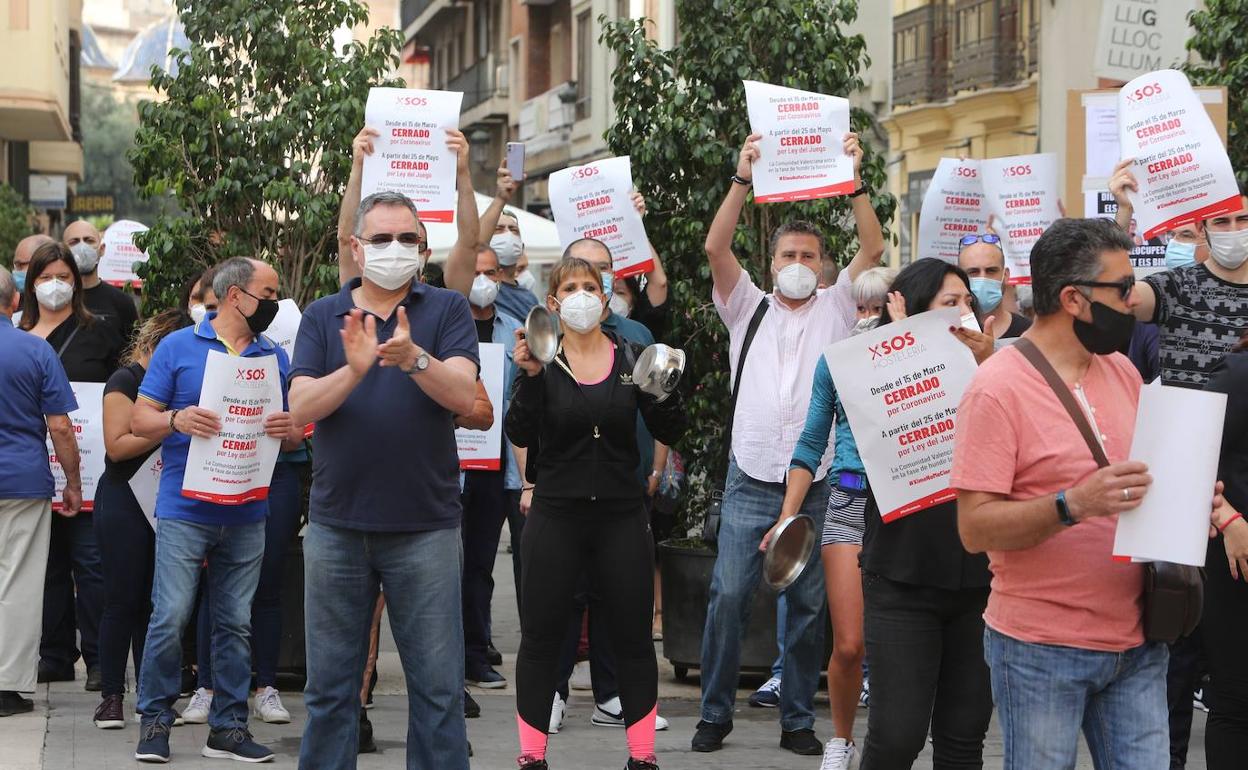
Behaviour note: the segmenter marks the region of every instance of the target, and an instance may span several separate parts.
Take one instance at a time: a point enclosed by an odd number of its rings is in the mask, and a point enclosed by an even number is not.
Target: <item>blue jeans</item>
[[[461,604],[462,543],[459,528],[409,533],[367,532],[311,523],[304,537],[307,668],[305,700],[308,716],[300,751],[300,767],[330,770],[356,767],[361,683],[366,660],[372,616],[379,587],[384,584],[388,617],[404,670],[408,692],[407,768],[411,769],[468,770],[468,751],[463,709],[464,646]]]
[[[151,615],[142,662],[138,706],[144,721],[158,720],[172,725],[172,709],[181,688],[182,634],[195,604],[201,567],[206,557],[208,589],[214,598],[212,652],[216,687],[208,722],[214,730],[247,725],[251,666],[249,645],[251,606],[259,577],[265,541],[265,521],[233,526],[215,526],[170,519],[158,520]]]
[[[1167,770],[1170,762],[1166,681],[1168,650],[1164,644],[1147,643],[1119,654],[1023,642],[989,629],[985,630],[984,653],[991,670],[992,687],[1005,745],[1004,770],[1066,770],[1075,768],[1078,734],[1081,725],[1096,769]]]
[[[776,623],[777,627],[776,640],[778,655],[771,667],[770,676],[776,678],[782,677],[785,654],[785,626],[787,622],[787,600],[783,592],[777,599]]]
[[[744,475],[733,460],[730,464],[726,483],[718,542],[718,554],[713,573],[708,611],[701,652],[702,721],[722,724],[732,720],[739,675],[740,647],[747,624],[750,605],[761,578],[763,554],[758,548],[763,536],[775,523],[783,502],[785,484],[758,481]],[[814,720],[813,700],[824,664],[823,653],[826,604],[823,571],[817,547],[801,576],[783,592],[787,606],[784,636],[786,640],[780,706],[782,731],[813,728]],[[812,485],[799,512],[822,521],[830,488],[823,480]]]

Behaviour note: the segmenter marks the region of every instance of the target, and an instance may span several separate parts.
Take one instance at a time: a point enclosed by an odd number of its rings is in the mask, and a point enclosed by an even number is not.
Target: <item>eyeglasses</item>
[[[361,243],[384,247],[396,240],[401,244],[405,246],[417,246],[422,252],[426,249],[427,243],[418,233],[412,232],[406,232],[395,235],[387,233],[383,233],[370,237],[359,237]]]
[[[1081,287],[1098,288],[1110,288],[1117,289],[1121,298],[1124,302],[1128,300],[1133,290],[1136,280],[1135,276],[1128,276],[1116,281],[1110,282],[1088,281],[1072,281],[1069,285]]]
[[[999,245],[1001,240],[998,235],[990,234],[969,234],[962,237],[959,241],[960,247],[966,247],[974,244],[978,242],[994,245]]]

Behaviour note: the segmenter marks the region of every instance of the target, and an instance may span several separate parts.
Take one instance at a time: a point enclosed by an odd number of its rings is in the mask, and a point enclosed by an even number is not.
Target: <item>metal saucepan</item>
[[[528,313],[525,323],[525,336],[530,352],[535,359],[545,366],[555,359],[559,346],[559,323],[556,315],[543,306],[538,304]]]
[[[666,399],[676,388],[685,368],[686,358],[684,351],[657,342],[647,347],[636,361],[633,372],[633,381],[642,391],[654,396],[660,401]]]
[[[777,590],[782,590],[790,585],[800,576],[814,553],[817,537],[815,522],[813,518],[803,513],[788,519],[777,529],[770,542],[764,558],[763,572],[766,582]]]

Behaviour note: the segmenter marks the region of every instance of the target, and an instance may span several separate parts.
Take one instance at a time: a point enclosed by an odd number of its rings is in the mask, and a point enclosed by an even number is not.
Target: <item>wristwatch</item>
[[[870,193],[870,188],[864,183],[847,197],[856,197]]]
[[[430,361],[430,357],[426,351],[421,350],[415,360],[413,366],[409,369],[400,369],[404,374],[411,375],[428,368]]]
[[[1066,498],[1066,490],[1058,492],[1055,499],[1058,517],[1062,524],[1069,527],[1075,525],[1077,522],[1071,515]]]
[[[752,179],[748,179],[734,173],[731,178],[732,183],[733,182],[744,186],[748,186],[752,185]]]

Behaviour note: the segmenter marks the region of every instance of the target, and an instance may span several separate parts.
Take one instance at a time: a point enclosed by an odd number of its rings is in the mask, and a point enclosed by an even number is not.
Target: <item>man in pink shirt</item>
[[[993,579],[985,616],[985,656],[991,669],[993,693],[1004,737],[1006,770],[1073,770],[1081,725],[1096,766],[1165,770],[1169,763],[1166,692],[1167,650],[1165,644],[1146,642],[1142,628],[1143,567],[1111,560],[1117,514],[1136,508],[1152,481],[1145,464],[1129,461],[1141,380],[1131,362],[1120,353],[1131,337],[1137,300],[1129,254],[1132,239],[1105,219],[1062,219],[1053,224],[1032,248],[1031,267],[1036,321],[1022,339],[1034,343],[1073,394],[1111,464],[1099,469],[1088,444],[1042,374],[1014,346],[1000,351],[982,365],[959,406],[952,483],[958,490],[959,532],[969,552],[988,552]]]
[[[848,336],[856,321],[856,305],[850,288],[856,275],[877,265],[885,247],[881,227],[859,175],[862,153],[855,133],[844,138],[844,152],[853,157],[856,190],[851,197],[860,249],[832,287],[816,290],[823,260],[827,258],[817,226],[797,220],[779,226],[771,237],[771,273],[778,292],[766,296],[731,251],[735,230],[751,184],[752,163],[759,158],[758,135],[751,135],[744,144],[730,188],[709,229],[705,245],[714,284],[713,301],[729,331],[731,376],[735,377],[748,327],[764,300],[767,304],[744,363],[731,436],[731,459],[726,480],[716,562],[701,653],[702,711],[691,748],[701,752],[717,751],[732,728],[742,634],[752,598],[760,580],[763,556],[757,548],[782,506],[789,460],[804,426],[816,362],[826,346]],[[787,608],[780,703],[781,747],[802,755],[821,755],[824,747],[814,735],[813,699],[822,669],[825,599],[822,568],[816,554],[800,577],[784,592]],[[801,511],[822,522],[830,487],[825,483],[813,485]],[[830,444],[815,479],[824,479],[833,454]]]

